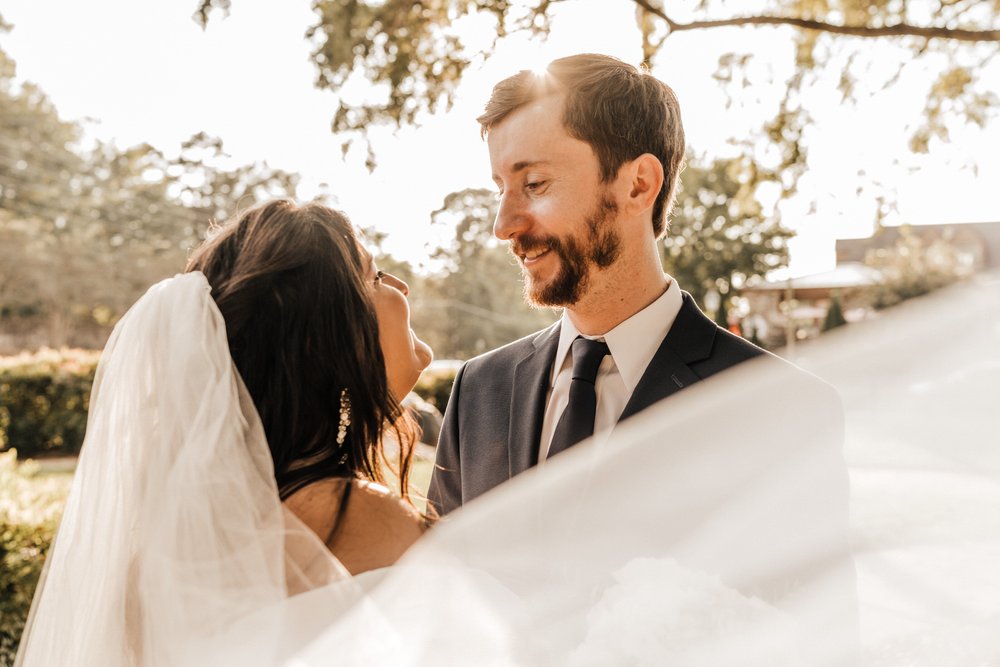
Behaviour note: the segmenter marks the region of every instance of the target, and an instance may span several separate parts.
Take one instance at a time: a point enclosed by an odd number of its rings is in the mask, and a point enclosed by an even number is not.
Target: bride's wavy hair
[[[383,483],[387,467],[397,472],[400,495],[407,500],[409,471],[416,435],[415,423],[389,391],[373,299],[373,286],[366,277],[371,258],[364,252],[353,226],[345,215],[315,202],[299,206],[288,200],[276,200],[252,208],[213,230],[208,239],[192,254],[185,271],[202,271],[211,286],[213,297],[225,321],[230,353],[260,415],[272,457],[279,494],[283,501],[308,484],[326,478],[363,478]],[[342,444],[337,445],[341,399],[345,388],[350,401],[350,423]],[[399,444],[397,460],[390,462],[382,440],[390,430]]]

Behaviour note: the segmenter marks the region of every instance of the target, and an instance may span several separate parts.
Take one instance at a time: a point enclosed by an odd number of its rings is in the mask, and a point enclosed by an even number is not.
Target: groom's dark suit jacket
[[[548,328],[469,361],[457,374],[446,411],[437,449],[436,464],[428,494],[429,499],[441,514],[447,513],[537,464],[540,436],[553,364],[559,340],[559,322]],[[672,326],[656,352],[619,419],[624,420],[688,386],[749,359],[769,353],[719,327],[701,312],[690,295],[684,292],[682,306]]]
[[[707,463],[703,469],[720,471],[698,486],[721,506],[739,511],[745,498],[767,498],[773,490],[779,499],[777,512],[749,510],[730,536],[734,543],[707,555],[697,564],[745,592],[771,602],[794,598],[801,586],[817,582],[837,602],[813,613],[799,614],[814,634],[803,637],[823,636],[841,651],[832,664],[851,664],[857,645],[855,576],[848,539],[848,477],[843,455],[843,410],[837,392],[827,383],[717,326],[699,310],[690,295],[684,293],[681,309],[635,389],[619,420],[628,418],[683,389],[750,359],[768,370],[758,374],[733,372],[729,385],[737,399],[723,406],[703,441],[691,443],[664,442],[664,446],[684,446],[687,456],[693,451]],[[559,331],[559,324],[468,361],[457,375],[444,418],[428,499],[444,515],[535,465]],[[650,490],[650,501],[683,506],[688,500],[675,489],[676,471],[664,470],[661,488]],[[751,581],[743,579],[739,571],[745,562],[767,563]]]

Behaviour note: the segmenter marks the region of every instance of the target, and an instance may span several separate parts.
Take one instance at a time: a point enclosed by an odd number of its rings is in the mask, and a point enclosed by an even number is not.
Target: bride
[[[377,268],[371,255],[360,244],[349,221],[342,214],[316,203],[298,207],[287,201],[275,201],[243,214],[196,251],[186,270],[201,273],[212,289],[212,297],[223,319],[233,363],[259,414],[273,463],[279,496],[289,510],[325,543],[352,575],[392,564],[420,535],[428,523],[409,502],[408,475],[414,438],[414,423],[404,418],[400,403],[432,359],[431,349],[410,330],[407,283]],[[399,502],[380,485],[387,460],[382,438],[389,433],[398,447]]]
[[[392,565],[427,529],[428,521],[409,501],[408,474],[416,431],[399,404],[432,358],[431,350],[410,331],[406,283],[378,269],[345,216],[322,205],[274,201],[245,212],[218,230],[191,258],[186,273],[154,285],[118,324],[103,353],[94,386],[87,435],[61,525],[34,601],[16,664],[26,665],[136,665],[191,664],[191,649],[247,614],[298,593]],[[398,474],[398,498],[382,485],[387,467]],[[396,460],[390,462],[386,440],[391,438]]]

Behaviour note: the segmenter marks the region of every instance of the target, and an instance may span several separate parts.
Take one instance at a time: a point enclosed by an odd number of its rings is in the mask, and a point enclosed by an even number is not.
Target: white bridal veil
[[[87,434],[64,513],[22,640],[17,664],[48,667],[76,665],[195,665],[205,643],[251,613],[283,602],[291,591],[304,590],[345,576],[330,558],[315,559],[324,552],[319,541],[284,512],[278,498],[271,459],[259,419],[231,361],[224,324],[203,274],[191,272],[154,285],[132,308],[115,329],[101,357],[92,393]]]
[[[41,665],[594,665],[1000,665],[1000,573],[1000,416],[1000,283],[991,275],[887,311],[882,319],[831,333],[800,351],[796,362],[832,382],[843,398],[846,416],[843,454],[823,445],[838,428],[787,373],[752,363],[686,390],[620,426],[605,445],[583,444],[461,509],[428,533],[396,566],[376,575],[351,580],[311,534],[281,510],[260,423],[230,361],[223,323],[201,274],[187,274],[155,286],[121,321],[101,359],[85,444],[67,508],[22,645],[20,665]]]

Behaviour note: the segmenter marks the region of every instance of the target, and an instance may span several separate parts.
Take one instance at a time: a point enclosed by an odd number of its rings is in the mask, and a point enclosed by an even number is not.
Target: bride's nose
[[[388,273],[383,273],[383,281],[387,284],[397,289],[405,295],[408,296],[409,288],[406,282],[393,275]]]

